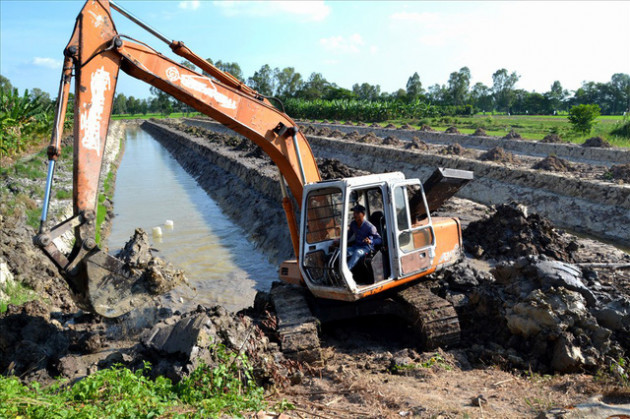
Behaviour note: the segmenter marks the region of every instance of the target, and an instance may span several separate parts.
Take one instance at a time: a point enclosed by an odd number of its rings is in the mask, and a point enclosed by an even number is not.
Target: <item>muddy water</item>
[[[150,235],[153,227],[161,227],[163,234],[162,238],[152,237],[153,247],[159,250],[157,255],[184,270],[192,287],[181,286],[163,297],[163,302],[174,309],[193,309],[199,304],[210,306],[219,303],[229,310],[236,310],[251,305],[257,290],[269,290],[272,281],[277,278],[276,270],[246,237],[244,231],[230,221],[212,199],[199,187],[197,183],[151,135],[137,127],[128,127],[124,155],[117,173],[114,201],[115,215],[108,243],[111,252],[116,251],[127,241],[137,226],[145,229]],[[174,229],[169,229],[165,224],[166,219],[174,221]]]

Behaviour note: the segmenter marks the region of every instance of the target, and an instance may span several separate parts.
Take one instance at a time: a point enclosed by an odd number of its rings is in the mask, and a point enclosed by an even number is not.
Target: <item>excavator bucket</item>
[[[127,313],[151,300],[156,296],[145,272],[134,272],[128,265],[100,250],[88,257],[85,263],[85,273],[87,289],[87,296],[90,304],[95,312],[107,318],[115,318]]]

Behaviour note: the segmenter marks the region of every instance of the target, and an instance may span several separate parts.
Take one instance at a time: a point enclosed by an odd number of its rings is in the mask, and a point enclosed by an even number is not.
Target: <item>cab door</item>
[[[404,278],[425,271],[431,267],[435,254],[435,236],[430,215],[422,221],[412,224],[411,213],[409,203],[411,194],[422,193],[422,203],[427,207],[426,199],[419,180],[412,179],[389,184],[389,189],[391,218],[394,227],[390,232],[390,239],[393,264],[396,271],[396,278]],[[428,207],[426,213],[429,214]]]

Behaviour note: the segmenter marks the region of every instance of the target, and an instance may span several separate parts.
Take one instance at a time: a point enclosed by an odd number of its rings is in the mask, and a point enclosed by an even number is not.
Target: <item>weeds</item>
[[[41,388],[37,382],[26,386],[14,377],[0,377],[0,417],[15,417],[22,416],[34,418],[49,417],[54,412],[55,417],[74,417],[89,418],[112,417],[180,417],[187,416],[200,417],[237,416],[244,412],[257,411],[266,406],[263,396],[263,389],[257,386],[253,379],[252,368],[245,356],[232,354],[223,345],[216,345],[215,354],[218,363],[216,367],[201,365],[187,378],[176,384],[163,377],[159,377],[154,380],[149,379],[150,365],[146,362],[144,367],[135,372],[118,365],[91,375],[71,386],[61,380],[49,388]],[[293,406],[284,403],[285,410]]]

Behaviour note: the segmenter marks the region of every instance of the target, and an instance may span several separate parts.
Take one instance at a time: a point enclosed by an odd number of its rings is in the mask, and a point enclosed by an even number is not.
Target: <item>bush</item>
[[[569,110],[568,121],[573,126],[574,131],[586,134],[590,133],[597,117],[600,116],[600,107],[596,104],[583,104],[574,106]]]

